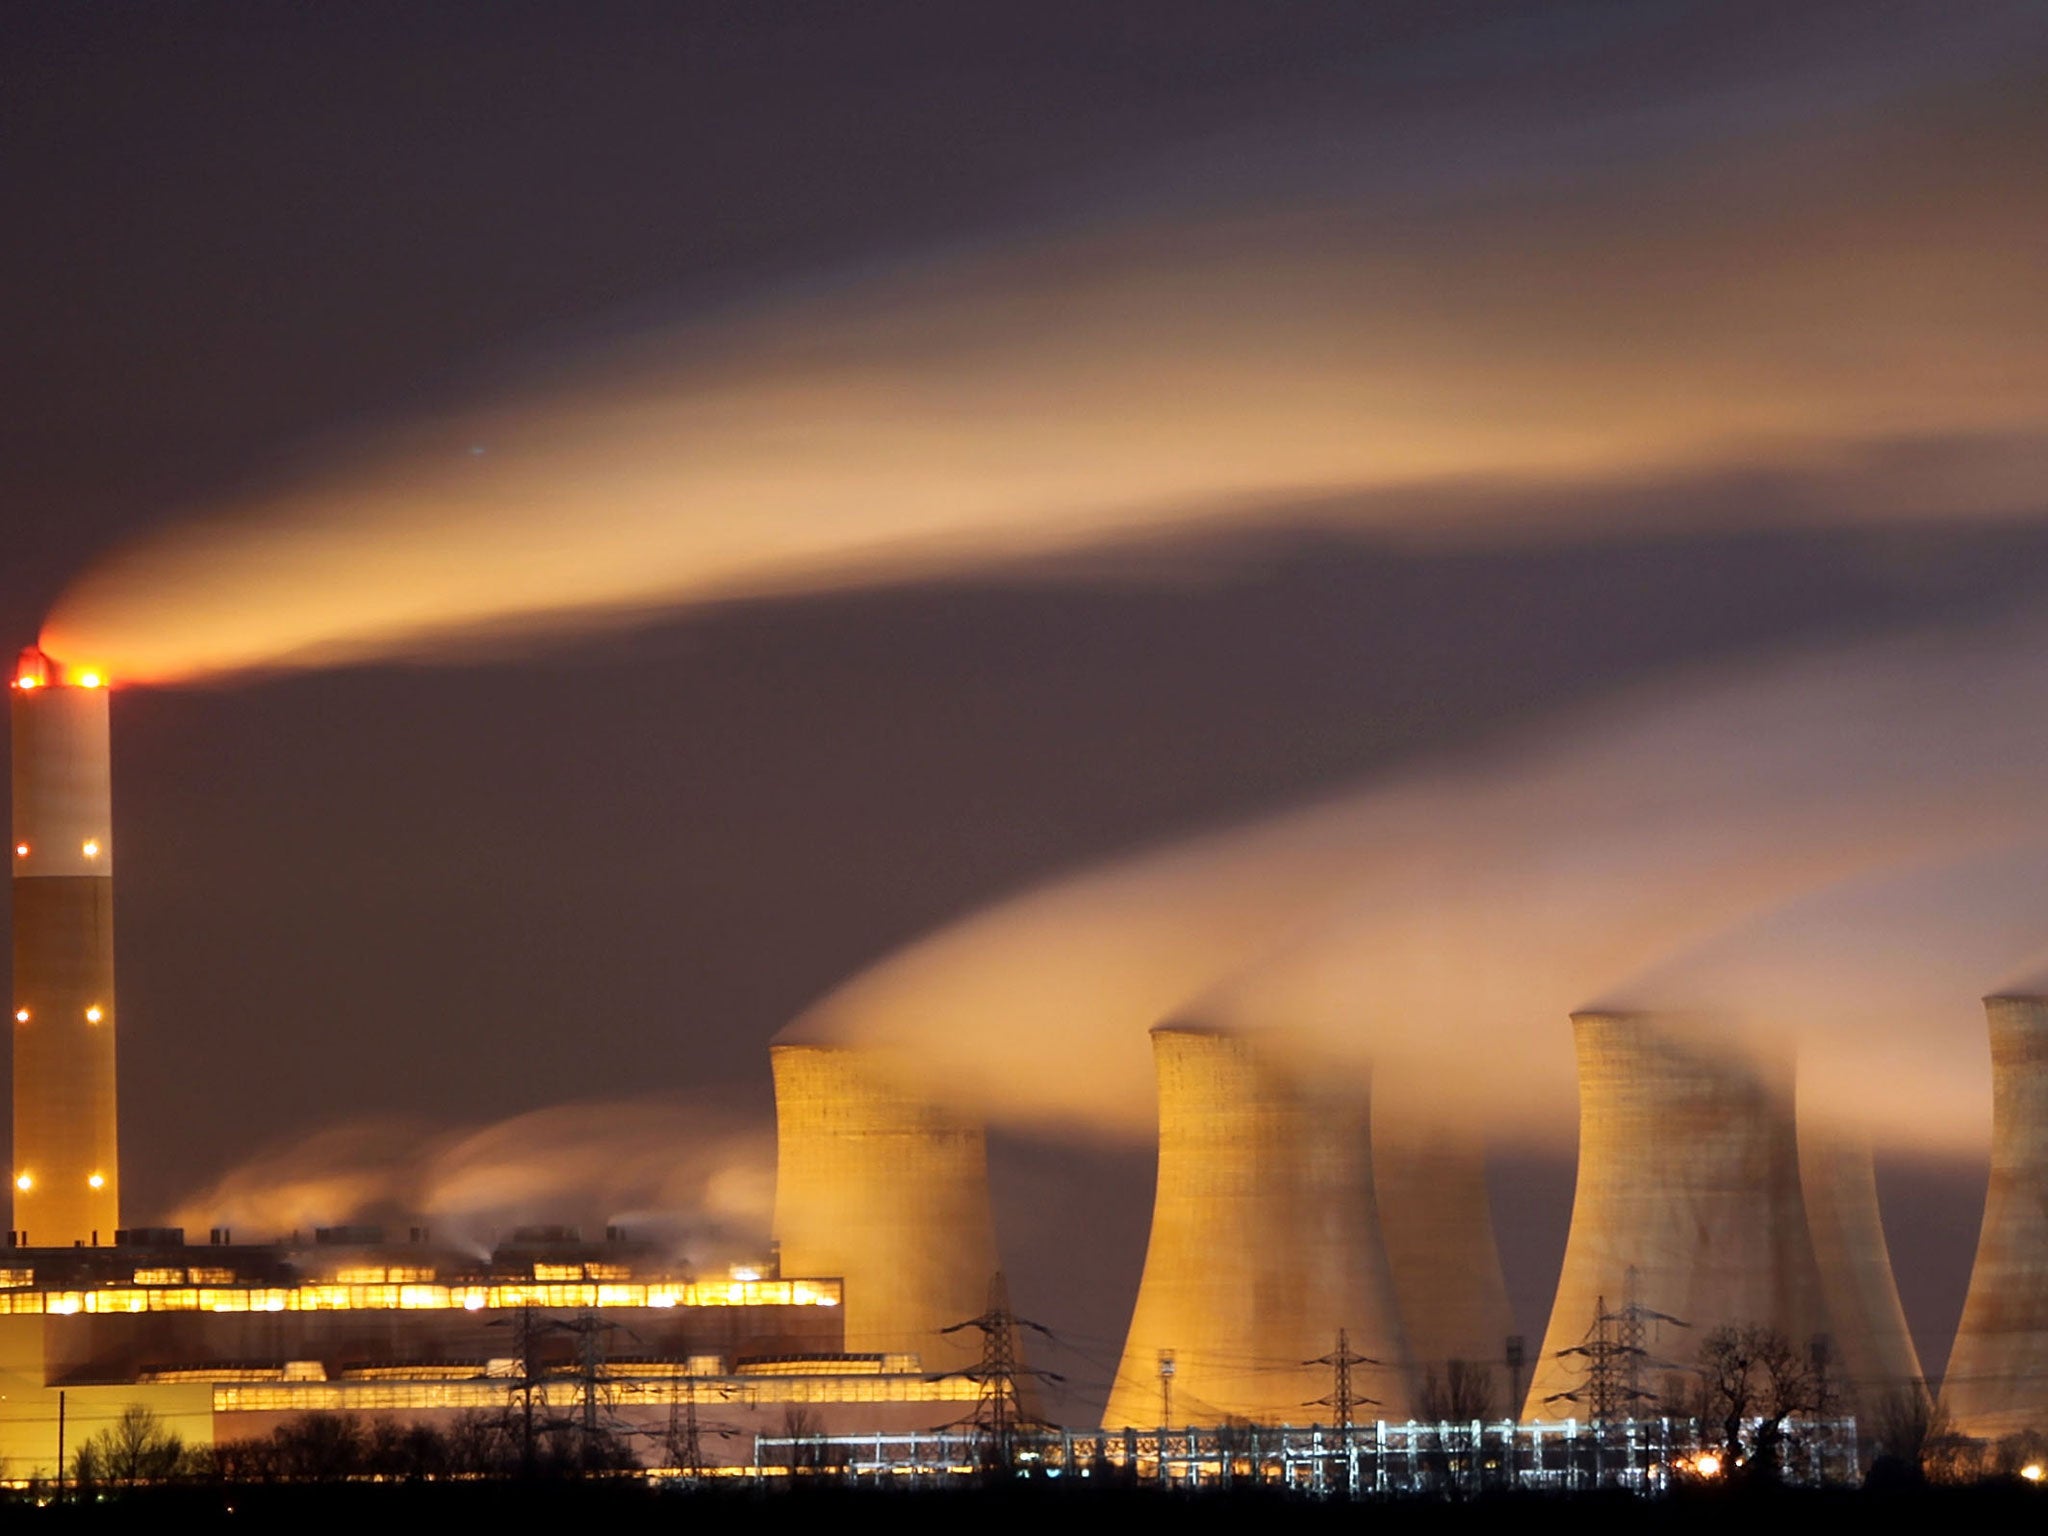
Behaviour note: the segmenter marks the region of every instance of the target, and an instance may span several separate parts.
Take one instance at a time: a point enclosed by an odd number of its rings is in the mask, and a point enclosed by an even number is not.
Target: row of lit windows
[[[622,1265],[599,1263],[557,1263],[535,1262],[533,1266],[533,1278],[542,1282],[608,1281],[630,1279],[630,1268]]]
[[[454,1286],[427,1284],[307,1284],[294,1287],[110,1287],[102,1289],[0,1292],[0,1315],[172,1312],[202,1311],[223,1313],[349,1310],[497,1310],[526,1307],[557,1309],[615,1308],[622,1309],[721,1306],[837,1306],[842,1298],[838,1282],[818,1280],[571,1284],[519,1283]]]
[[[88,1024],[97,1025],[105,1018],[105,1011],[102,1005],[95,1003],[88,1005],[83,1011],[83,1017]],[[28,1024],[32,1017],[32,1012],[27,1006],[17,1007],[15,1014],[16,1021],[21,1024]]]
[[[232,1286],[236,1277],[233,1270],[222,1268],[138,1268],[133,1275],[133,1284],[140,1286]],[[32,1270],[20,1272],[32,1276]],[[26,1279],[19,1284],[31,1283]]]
[[[102,852],[102,842],[97,838],[88,838],[81,843],[81,855],[90,861],[99,858]],[[25,859],[30,856],[31,848],[27,842],[18,842],[15,846],[15,856],[19,859]]]
[[[598,1392],[608,1406],[657,1406],[692,1402],[741,1409],[790,1404],[961,1403],[977,1401],[980,1386],[964,1376],[770,1378],[740,1386],[731,1381],[679,1378],[608,1381]],[[297,1412],[499,1408],[520,1405],[524,1388],[517,1383],[475,1379],[446,1381],[219,1384],[212,1393],[214,1412]],[[553,1407],[580,1406],[583,1389],[575,1382],[551,1382],[535,1391]]]

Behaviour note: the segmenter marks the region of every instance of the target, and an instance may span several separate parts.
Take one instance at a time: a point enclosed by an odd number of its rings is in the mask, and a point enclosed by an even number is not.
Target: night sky
[[[770,1120],[767,1041],[839,982],[938,926],[1043,879],[1480,748],[1583,706],[1786,651],[1948,629],[2036,605],[2048,564],[2044,206],[2048,19],[2024,5],[1047,4],[15,6],[0,21],[1,629],[25,645],[80,573],[354,441],[630,338],[857,281],[1199,219],[1259,237],[1289,210],[1342,208],[1413,273],[1454,264],[1486,303],[1439,317],[1451,342],[1389,359],[1391,380],[1485,376],[1490,325],[1520,378],[1555,357],[1560,396],[1590,378],[1586,416],[1658,379],[1657,421],[1694,421],[1715,450],[1571,459],[1520,480],[1513,455],[1484,459],[1484,485],[1442,472],[1395,532],[1383,487],[1281,485],[1258,519],[1118,530],[1111,554],[1022,572],[993,557],[683,604],[647,599],[603,621],[335,666],[126,689],[115,699],[124,1172],[132,1221],[170,1213],[221,1176],[317,1129],[372,1122],[467,1128],[567,1102],[666,1096],[715,1125]],[[995,1138],[998,1216],[1018,1304],[1086,1352],[1056,1365],[1086,1380],[1119,1346],[1150,1209],[1150,1149],[1009,1132]],[[1981,1161],[1892,1155],[1881,1169],[1901,1290],[1932,1369],[1959,1310],[1983,1183]],[[1570,1206],[1568,1155],[1501,1157],[1497,1215],[1523,1329],[1538,1336]],[[1785,442],[1843,444],[1824,471],[1703,400],[1746,392],[1783,413]],[[583,527],[505,533],[525,570],[573,563]],[[1632,262],[1661,263],[1665,285],[1609,314],[1603,285]],[[1516,443],[1512,398],[1471,408],[1473,441]],[[1545,277],[1522,313],[1519,241]],[[1522,533],[1433,539],[1434,522]]]

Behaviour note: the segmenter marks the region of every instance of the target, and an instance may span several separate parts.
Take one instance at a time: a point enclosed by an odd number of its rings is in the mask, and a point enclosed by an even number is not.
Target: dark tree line
[[[331,1413],[308,1413],[291,1418],[265,1436],[190,1448],[148,1408],[130,1407],[119,1420],[81,1445],[67,1469],[72,1486],[82,1493],[173,1484],[329,1483],[356,1480],[566,1478],[635,1468],[640,1464],[622,1434],[554,1419],[531,1426],[520,1409],[468,1411],[444,1426]]]

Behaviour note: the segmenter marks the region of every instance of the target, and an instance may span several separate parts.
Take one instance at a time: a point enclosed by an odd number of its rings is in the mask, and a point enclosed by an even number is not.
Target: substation
[[[114,870],[107,680],[28,650],[13,675],[13,1218],[0,1272],[0,1477],[51,1478],[65,1453],[139,1403],[194,1445],[254,1438],[306,1412],[434,1423],[481,1411],[597,1425],[626,1437],[647,1466],[699,1475],[833,1475],[915,1483],[1003,1464],[1053,1474],[1176,1483],[1280,1482],[1313,1493],[1666,1485],[1708,1471],[1685,1409],[1696,1342],[1718,1328],[1769,1325],[1830,1373],[1830,1407],[1805,1433],[1787,1471],[1810,1481],[1853,1481],[1867,1460],[1865,1427],[1885,1402],[1928,1392],[1893,1281],[1868,1147],[1800,1121],[1793,1058],[1731,1052],[1704,1018],[1588,1012],[1573,1017],[1582,1116],[1574,1212],[1547,1334],[1533,1351],[1512,1330],[1478,1140],[1376,1119],[1371,1080],[1263,1034],[1166,1021],[1152,1031],[1159,1109],[1158,1182],[1144,1271],[1102,1424],[1044,1423],[1029,1348],[1002,1288],[982,1126],[924,1093],[883,1052],[840,1044],[780,1043],[770,1050],[778,1121],[773,1247],[758,1263],[707,1276],[629,1230],[519,1229],[485,1253],[436,1241],[431,1231],[339,1226],[262,1242],[123,1225],[115,1065]],[[1980,1244],[1942,1399],[1958,1430],[1987,1440],[2048,1427],[2048,999],[1997,996],[1986,1001],[1995,1075],[1993,1163]]]

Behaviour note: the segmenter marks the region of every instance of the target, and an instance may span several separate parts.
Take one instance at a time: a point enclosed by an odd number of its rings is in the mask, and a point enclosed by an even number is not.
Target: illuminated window
[[[17,1010],[15,1014],[18,1023],[27,1023],[31,1018],[30,1010],[24,1007]]]
[[[16,1178],[15,1182],[18,1189],[25,1192],[32,1189],[34,1181],[30,1173],[22,1173]]]
[[[102,1174],[95,1172],[89,1176],[87,1181],[90,1188],[94,1190],[99,1190],[103,1188],[106,1181]]]
[[[88,1023],[96,1024],[102,1021],[104,1015],[101,1007],[96,1004],[88,1007],[85,1011],[85,1017]]]
[[[88,859],[96,859],[100,854],[102,845],[95,839],[87,839],[82,846],[82,854]]]

